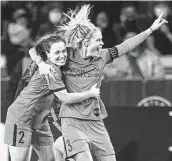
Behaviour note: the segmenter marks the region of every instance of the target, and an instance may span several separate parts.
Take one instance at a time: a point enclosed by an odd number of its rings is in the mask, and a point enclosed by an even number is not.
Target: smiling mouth
[[[100,47],[98,48],[97,49],[98,54],[100,52],[102,48]]]
[[[55,61],[61,62],[59,63],[63,63],[67,60],[64,58],[62,59],[58,59]]]

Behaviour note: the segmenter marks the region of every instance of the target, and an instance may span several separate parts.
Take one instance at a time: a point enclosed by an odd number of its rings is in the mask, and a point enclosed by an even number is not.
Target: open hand
[[[92,86],[90,90],[91,94],[92,92],[93,97],[99,97],[100,95],[100,88],[96,88],[97,84],[96,84]]]

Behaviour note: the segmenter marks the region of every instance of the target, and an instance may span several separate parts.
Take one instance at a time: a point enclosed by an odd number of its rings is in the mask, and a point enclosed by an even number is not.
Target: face
[[[65,43],[61,41],[62,42],[56,42],[51,45],[50,51],[51,52],[47,53],[47,56],[48,60],[55,64],[59,66],[61,66],[65,65],[67,57],[67,52]]]
[[[161,4],[156,6],[155,5],[154,12],[156,17],[160,17],[159,16],[163,10],[163,18],[166,18],[167,17],[169,13],[169,9],[168,6]]]
[[[17,45],[21,45],[30,37],[30,33],[31,31],[24,26],[20,24],[16,23],[11,23],[10,25],[9,23],[8,30],[9,38],[11,43]]]
[[[136,15],[136,10],[134,6],[129,6],[125,8],[122,10],[122,12],[120,16],[120,20],[123,22],[127,20],[131,20],[135,19],[135,18],[137,14]]]
[[[49,12],[49,20],[54,24],[58,23],[58,21],[59,23],[62,17],[62,14],[60,10],[57,8],[58,9],[54,9]]]
[[[90,40],[88,44],[87,50],[86,57],[100,57],[100,53],[102,49],[102,47],[104,44],[102,40],[102,35],[100,30],[97,30],[93,35],[93,36]]]
[[[97,26],[98,26],[102,29],[104,29],[108,27],[108,17],[106,13],[105,12],[101,12],[97,15],[96,22]]]

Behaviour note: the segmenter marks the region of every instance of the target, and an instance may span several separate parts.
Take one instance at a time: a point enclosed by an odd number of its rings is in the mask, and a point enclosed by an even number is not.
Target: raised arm
[[[141,43],[153,32],[160,28],[162,24],[167,23],[169,23],[164,19],[162,17],[163,13],[163,11],[160,15],[154,22],[149,29],[148,29],[133,37],[128,39],[122,43],[114,47],[116,47],[118,51],[118,56],[120,56],[132,50]]]
[[[29,54],[32,60],[38,65],[40,74],[42,75],[40,76],[45,76],[48,82],[49,75],[52,79],[56,80],[55,79],[53,75],[52,76],[51,70],[55,72],[54,68],[48,64],[43,61],[41,57],[37,54],[35,49],[34,47],[29,50]]]
[[[59,100],[66,104],[68,104],[77,103],[85,100],[92,97],[99,97],[100,91],[100,89],[95,87],[97,86],[95,85],[88,91],[77,93],[68,93],[67,90],[63,90],[58,92],[53,93],[59,98]]]

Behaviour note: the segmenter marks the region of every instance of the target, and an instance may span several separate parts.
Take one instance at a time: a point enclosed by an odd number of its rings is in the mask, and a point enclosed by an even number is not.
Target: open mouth
[[[64,63],[66,60],[66,58],[62,58],[55,60],[60,63]]]
[[[97,50],[98,53],[100,53],[102,48],[100,47],[98,47]]]

